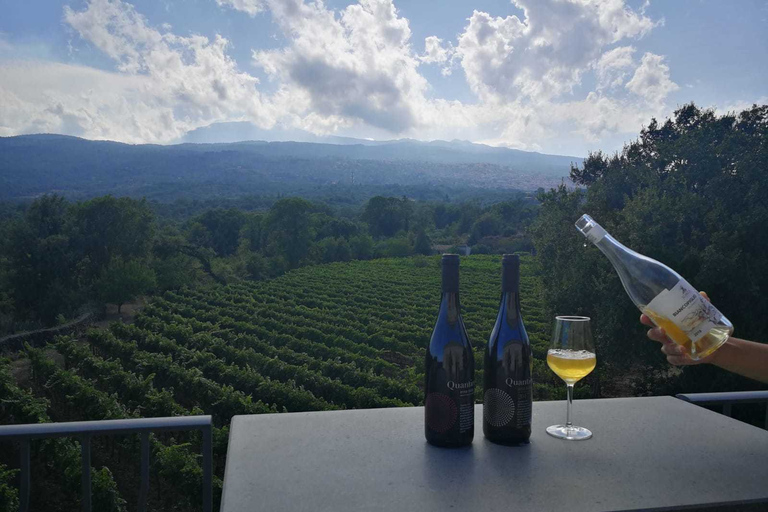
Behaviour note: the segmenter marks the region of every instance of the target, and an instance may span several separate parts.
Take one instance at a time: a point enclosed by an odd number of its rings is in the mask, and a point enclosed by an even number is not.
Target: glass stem
[[[573,384],[567,384],[567,415],[566,428],[570,429],[573,425],[571,421],[571,409],[573,398],[573,391],[574,387]]]

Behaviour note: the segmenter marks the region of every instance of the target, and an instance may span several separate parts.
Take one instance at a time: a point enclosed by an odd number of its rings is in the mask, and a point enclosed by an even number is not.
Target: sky
[[[617,151],[654,118],[665,119],[679,106],[692,101],[722,113],[768,102],[768,0],[649,0],[133,0],[0,0],[0,137],[31,133],[57,133],[132,143],[176,143],[194,130],[221,123],[244,122],[273,133],[303,132],[373,139],[463,140],[549,153],[582,156],[593,150]]]

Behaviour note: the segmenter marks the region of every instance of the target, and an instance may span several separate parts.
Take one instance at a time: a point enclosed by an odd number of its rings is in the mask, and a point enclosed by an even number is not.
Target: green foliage
[[[44,440],[32,445],[32,467],[42,468],[37,473],[39,490],[31,494],[31,508],[44,510],[73,510],[79,505],[80,498],[78,493],[81,471],[80,447],[73,439],[62,438]],[[48,411],[51,401],[18,386],[11,375],[6,361],[0,359],[0,424],[27,423],[38,423],[62,420],[58,417],[49,417]],[[77,378],[64,373],[61,380],[55,378],[59,371],[55,364],[44,356],[42,351],[28,350],[34,370],[32,376],[57,388],[55,392],[49,388],[42,388],[49,394],[60,393],[56,396],[78,397],[83,395],[70,384],[74,381],[78,383]],[[113,476],[107,468],[92,469],[93,504],[100,510],[119,512],[125,511],[125,502],[120,496]],[[15,486],[9,489],[3,480],[12,476],[15,470],[4,470],[0,463],[0,503],[15,503]],[[105,417],[113,418],[111,411]]]
[[[242,211],[235,209],[212,209],[193,219],[194,232],[190,235],[192,240],[196,240],[198,245],[212,248],[219,256],[231,256],[237,249],[242,229],[248,221],[247,217]],[[252,237],[260,233],[260,223],[256,224],[251,220],[248,226],[247,236]],[[249,239],[249,245],[258,245],[260,240]]]
[[[400,231],[409,229],[409,221],[412,214],[412,206],[407,198],[400,199],[392,197],[387,197],[377,196],[372,198],[366,203],[361,217],[363,221],[368,224],[370,234],[375,237],[389,237],[393,236]]]
[[[420,230],[417,234],[414,244],[413,251],[415,254],[428,255],[432,254],[431,241],[429,237],[424,230]]]
[[[0,296],[5,314],[14,317],[3,322],[12,330],[17,320],[55,324],[59,316],[72,317],[92,295],[92,286],[112,258],[132,259],[148,257],[154,234],[153,216],[145,202],[107,196],[72,205],[56,195],[37,198],[22,216],[12,218],[1,227],[8,236],[0,254],[0,284],[5,290]]]
[[[500,216],[492,212],[487,212],[480,216],[473,224],[470,232],[469,243],[472,244],[484,237],[491,235],[499,234],[502,226],[502,220]]]
[[[72,205],[72,233],[71,238],[73,246],[79,252],[80,260],[84,263],[86,276],[98,276],[114,257],[126,260],[146,257],[150,249],[154,230],[154,218],[146,202],[123,197],[104,196]]]
[[[352,258],[359,260],[366,260],[373,257],[374,247],[374,242],[372,236],[365,234],[361,234],[350,238],[349,243]]]
[[[233,415],[277,412],[419,405],[423,400],[423,352],[429,340],[440,286],[439,257],[414,257],[309,266],[266,281],[207,286],[170,291],[154,298],[130,324],[114,323],[107,329],[92,329],[85,334],[87,345],[70,337],[57,338],[54,348],[63,359],[64,369],[40,349],[29,349],[34,393],[17,390],[9,402],[3,384],[14,385],[9,372],[0,372],[0,421],[65,421],[188,414],[212,414],[214,422],[214,458],[216,475],[222,475],[229,420]],[[199,435],[182,433],[171,439],[151,435],[152,469],[164,491],[154,504],[158,510],[186,509],[199,505],[200,494]],[[498,257],[472,257],[462,259],[465,318],[478,358],[498,307]],[[548,327],[541,317],[537,271],[530,256],[523,259],[523,309],[534,346],[537,398],[550,398],[558,392],[548,384],[553,380],[543,362]],[[123,476],[132,484],[136,477],[123,472],[136,464],[137,444],[128,439],[105,451],[106,466],[94,470],[94,500],[101,510],[120,510],[125,506],[113,482]],[[51,448],[74,459],[75,465],[61,464],[62,479],[67,482],[79,479],[76,443],[53,439]],[[214,485],[220,490],[221,480],[217,478]]]
[[[15,480],[15,476],[18,470],[9,470],[6,465],[0,463],[0,510],[11,511],[18,510],[19,506],[19,500],[18,491],[14,482]]]
[[[152,266],[156,279],[156,286],[158,290],[178,289],[184,286],[190,285],[200,280],[199,270],[193,258],[184,254],[179,253],[163,258],[157,258],[152,261]]]
[[[402,236],[394,238],[390,238],[376,244],[374,252],[374,257],[385,257],[396,258],[409,256],[412,252],[411,244],[407,238]]]
[[[106,267],[113,258],[143,261],[155,272],[157,288],[161,291],[214,282],[222,284],[273,278],[293,268],[312,264],[433,253],[431,244],[463,244],[472,225],[476,236],[485,235],[479,242],[500,253],[512,245],[514,250],[524,250],[528,239],[522,234],[534,209],[532,198],[509,192],[510,201],[491,205],[418,202],[408,197],[374,197],[360,209],[350,206],[336,210],[323,203],[312,203],[300,198],[271,199],[245,198],[239,201],[183,201],[172,207],[154,209],[175,215],[178,209],[193,211],[182,225],[166,218],[155,220],[146,202],[108,196],[70,205],[58,196],[43,196],[24,209],[10,209],[5,221],[0,220],[0,330],[12,331],[54,324],[60,315],[69,320],[90,306],[91,299],[101,300],[98,289]],[[255,213],[232,207],[269,208],[267,212]]]
[[[571,177],[578,184],[587,186],[587,192],[560,187],[540,195],[542,206],[533,234],[543,271],[545,300],[551,313],[586,314],[595,320],[598,352],[609,368],[608,380],[620,381],[630,371],[643,372],[643,389],[620,389],[624,394],[728,390],[755,386],[717,369],[704,366],[685,369],[677,380],[667,377],[667,365],[656,344],[647,340],[637,320],[639,313],[628,299],[608,260],[578,234],[572,224],[583,213],[589,213],[624,245],[673,267],[700,290],[706,290],[716,305],[732,320],[741,336],[759,340],[768,338],[768,325],[763,321],[768,299],[762,290],[768,289],[768,230],[768,209],[764,194],[768,184],[768,106],[756,106],[737,115],[719,116],[690,104],[677,110],[674,117],[661,124],[655,120],[619,154],[608,156],[598,152],[590,155],[581,168],[573,167]]]
[[[310,213],[313,207],[308,201],[298,198],[287,198],[279,201],[274,204],[266,218],[267,237],[266,241],[267,255],[284,257],[289,267],[294,269],[306,257],[313,239],[310,221]]]
[[[99,279],[96,283],[96,290],[99,297],[104,302],[118,305],[118,313],[124,303],[134,300],[139,296],[153,290],[156,285],[156,279],[154,271],[143,262],[136,260],[126,261],[115,257],[103,271]]]
[[[263,214],[249,214],[246,217],[240,232],[240,241],[241,247],[243,247],[249,251],[254,252],[261,250],[262,244],[264,225]]]

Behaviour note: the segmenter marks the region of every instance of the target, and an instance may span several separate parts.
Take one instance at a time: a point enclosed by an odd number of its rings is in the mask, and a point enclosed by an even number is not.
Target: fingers
[[[645,325],[652,327],[655,327],[655,325],[649,317],[645,314],[641,314],[640,318],[640,322]]]
[[[665,343],[673,343],[671,339],[667,335],[664,329],[659,327],[655,327],[647,331],[647,336],[651,339],[658,342]]]
[[[707,301],[711,302],[711,300],[708,296],[706,292],[702,291],[699,291],[700,295],[706,299]]]
[[[663,342],[661,350],[665,355],[669,363],[676,366],[697,364],[697,362],[690,358],[690,357],[682,346],[670,341],[671,342]]]

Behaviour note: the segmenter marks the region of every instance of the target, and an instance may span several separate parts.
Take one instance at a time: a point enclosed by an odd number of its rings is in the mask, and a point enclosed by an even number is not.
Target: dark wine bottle
[[[519,257],[515,255],[504,255],[502,261],[502,296],[497,319],[485,351],[484,368],[483,432],[486,438],[493,442],[503,444],[520,444],[528,441],[531,434],[532,402],[532,356],[530,342],[523,323],[520,306],[519,289]]]
[[[460,312],[459,289],[459,256],[454,254],[445,254],[442,258],[442,295],[438,317],[425,358],[425,435],[428,442],[433,445],[451,447],[468,445],[472,442],[474,433],[474,358],[471,345]]]

